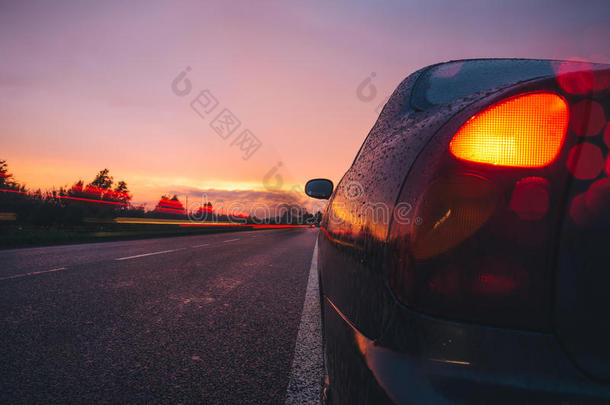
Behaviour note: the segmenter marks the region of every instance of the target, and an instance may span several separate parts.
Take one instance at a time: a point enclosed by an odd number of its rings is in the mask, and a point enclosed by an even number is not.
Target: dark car
[[[610,191],[608,149],[610,145],[610,66],[573,61],[486,59],[456,61],[430,66],[407,77],[392,94],[351,166],[334,191],[331,181],[316,178],[306,185],[307,194],[316,198],[330,198],[319,234],[319,268],[326,377],[323,400],[333,404],[435,403],[605,403],[610,401]]]

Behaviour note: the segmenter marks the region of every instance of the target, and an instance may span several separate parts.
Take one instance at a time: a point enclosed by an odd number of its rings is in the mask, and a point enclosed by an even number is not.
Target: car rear
[[[610,166],[608,158],[610,143],[610,67],[579,62],[502,60],[494,61],[464,61],[434,66],[421,72],[410,93],[412,118],[448,104],[463,103],[466,107],[446,115],[444,126],[428,135],[406,173],[396,204],[409,203],[414,209],[408,218],[392,215],[383,265],[394,304],[379,336],[370,339],[331,301],[326,312],[327,335],[340,332],[352,336],[349,348],[334,347],[349,357],[359,357],[364,368],[368,399],[348,398],[357,402],[385,401],[401,403],[513,403],[519,401],[542,403],[594,403],[610,401],[610,349],[607,345],[610,329],[605,320],[608,306],[606,249],[610,244]],[[347,403],[348,391],[335,394],[336,402]],[[346,368],[358,366],[346,361]]]

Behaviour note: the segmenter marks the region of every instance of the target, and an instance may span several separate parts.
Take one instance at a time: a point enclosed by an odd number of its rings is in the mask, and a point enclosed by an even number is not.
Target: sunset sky
[[[358,1],[274,2],[262,1],[202,1],[196,2],[126,1],[0,1],[0,159],[6,159],[15,178],[31,189],[70,185],[80,178],[89,182],[98,170],[107,166],[116,179],[126,179],[136,202],[154,203],[163,192],[196,198],[204,192],[214,201],[236,199],[258,201],[283,199],[283,194],[272,189],[279,174],[283,190],[300,189],[308,178],[327,177],[337,182],[345,172],[378,114],[377,107],[409,73],[430,64],[454,59],[482,57],[584,58],[598,62],[610,62],[610,6],[607,1],[505,1],[471,0],[453,1]],[[209,125],[225,107],[242,123],[225,141]],[[233,141],[246,128],[263,144],[247,161]],[[202,118],[191,107],[191,101],[206,88],[219,102],[209,115]],[[189,66],[190,94],[178,97],[172,90],[172,80]],[[355,96],[358,85],[373,73],[377,95],[368,102]],[[280,161],[281,165],[276,172],[270,172]]]

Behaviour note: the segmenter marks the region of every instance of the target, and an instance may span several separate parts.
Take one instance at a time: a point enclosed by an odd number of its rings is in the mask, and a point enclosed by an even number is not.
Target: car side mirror
[[[332,194],[334,186],[331,180],[324,179],[312,179],[307,182],[305,188],[305,193],[310,197],[318,199],[329,199]]]

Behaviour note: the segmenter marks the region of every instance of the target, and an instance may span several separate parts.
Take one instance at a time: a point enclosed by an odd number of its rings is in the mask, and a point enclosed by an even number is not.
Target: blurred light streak
[[[125,192],[101,188],[89,185],[83,187],[79,185],[75,185],[71,187],[70,191],[80,193],[89,194],[94,196],[103,197],[120,200],[125,200],[130,198],[129,193]]]
[[[266,229],[289,228],[307,228],[316,227],[313,225],[279,225],[259,224],[246,224],[224,223],[189,223],[185,224],[181,224],[180,227],[191,227],[214,226],[218,226],[241,227],[245,227],[253,229]]]
[[[448,364],[467,365],[471,365],[471,362],[465,361],[452,360],[444,359],[436,359],[432,358],[428,361],[439,362]]]
[[[8,212],[4,213],[0,213],[0,221],[12,221],[16,220],[16,213]]]
[[[241,224],[235,224],[224,222],[211,222],[195,223],[191,221],[185,220],[160,219],[156,218],[139,218],[120,217],[111,221],[115,223],[126,224],[144,224],[167,225],[194,226],[238,226]]]
[[[186,210],[184,209],[167,208],[163,207],[157,207],[156,206],[155,211],[160,211],[173,213],[182,214],[186,214]]]
[[[125,206],[129,206],[132,204],[128,203],[118,202],[93,199],[65,196],[55,195],[51,194],[45,195],[41,193],[31,192],[26,192],[18,190],[4,189],[0,189],[0,192],[9,192],[26,195],[53,198],[82,201],[99,203],[116,205]]]
[[[255,229],[264,229],[283,228],[295,228],[312,227],[316,227],[313,225],[272,225],[263,224],[259,225],[250,225]]]

